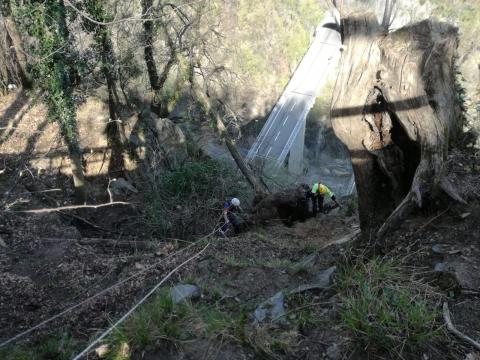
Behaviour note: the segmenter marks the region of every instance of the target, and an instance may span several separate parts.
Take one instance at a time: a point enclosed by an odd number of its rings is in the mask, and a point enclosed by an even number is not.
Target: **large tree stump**
[[[373,14],[367,13],[342,20],[342,27],[345,49],[342,56],[339,76],[334,92],[331,116],[335,133],[348,148],[350,153],[357,186],[361,228],[368,237],[383,224],[378,234],[383,234],[394,226],[416,207],[421,207],[425,200],[436,196],[441,188],[457,200],[461,200],[444,175],[444,164],[450,143],[462,132],[463,116],[455,91],[455,69],[454,62],[458,41],[457,29],[449,24],[424,21],[389,33],[380,25]]]

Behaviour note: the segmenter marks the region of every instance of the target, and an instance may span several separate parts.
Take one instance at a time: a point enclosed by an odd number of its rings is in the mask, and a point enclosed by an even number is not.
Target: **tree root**
[[[448,330],[454,334],[454,335],[468,343],[474,347],[478,350],[480,350],[480,343],[459,331],[459,330],[455,328],[451,320],[450,312],[449,311],[447,302],[443,302],[443,316]]]
[[[398,207],[397,207],[387,219],[378,231],[376,235],[377,240],[384,236],[387,233],[393,229],[399,226],[402,220],[406,218],[413,210],[415,208],[415,204],[414,197],[416,196],[413,192],[409,192]]]
[[[452,183],[445,177],[443,177],[439,185],[442,190],[449,196],[456,201],[462,203],[462,204],[467,205],[467,203],[461,196],[454,187]]]
[[[422,195],[435,186],[433,182],[429,184],[424,179],[429,179],[428,167],[424,167],[426,163],[419,165],[410,190],[409,192],[400,204],[392,213],[376,233],[376,239],[379,239],[395,228],[417,207],[422,207],[423,199]],[[461,196],[448,179],[447,177],[443,176],[438,183],[438,187],[444,191],[451,199],[467,206],[467,203]],[[428,190],[424,190],[426,186]]]

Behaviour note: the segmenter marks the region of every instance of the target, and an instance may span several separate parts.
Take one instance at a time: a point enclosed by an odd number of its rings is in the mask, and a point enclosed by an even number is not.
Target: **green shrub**
[[[233,167],[228,164],[211,160],[188,162],[165,174],[161,177],[147,196],[148,204],[146,220],[147,227],[156,235],[174,237],[183,239],[211,232],[220,220],[222,204],[228,197],[237,196],[244,203],[252,196],[252,192],[240,173]]]

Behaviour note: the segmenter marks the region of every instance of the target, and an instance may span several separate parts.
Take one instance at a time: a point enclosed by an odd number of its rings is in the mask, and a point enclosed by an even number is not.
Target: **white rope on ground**
[[[49,318],[26,330],[16,335],[11,338],[0,343],[0,348],[4,347],[9,344],[27,335],[49,323],[59,318],[73,310],[103,295],[108,292],[114,288],[123,284],[151,270],[167,260],[196,245],[198,242],[208,238],[217,232],[219,228],[216,227],[211,233],[201,238],[182,249],[157,262],[138,272],[118,282],[90,297],[72,306]]]
[[[110,327],[106,330],[89,345],[80,353],[71,360],[79,360],[85,355],[96,345],[127,318],[144,302],[167,280],[177,271],[185,265],[191,261],[198,257],[209,247],[210,243],[208,243],[202,250],[179,265],[171,271],[156,285],[138,302],[126,313],[116,322]]]

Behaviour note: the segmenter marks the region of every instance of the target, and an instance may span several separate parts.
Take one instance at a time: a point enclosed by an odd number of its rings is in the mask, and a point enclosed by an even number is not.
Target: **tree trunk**
[[[236,147],[232,140],[227,137],[225,126],[219,114],[217,112],[214,117],[216,117],[217,129],[220,135],[224,140],[230,153],[244,176],[254,189],[256,193],[267,194],[268,190],[261,180],[257,177],[255,175],[252,170],[243,158]]]
[[[116,84],[115,73],[116,59],[111,40],[109,30],[97,27],[95,36],[99,36],[99,42],[101,45],[101,53],[102,71],[107,83],[109,116],[109,121],[106,127],[106,131],[108,144],[111,151],[111,156],[109,164],[109,175],[116,177],[122,176],[125,168],[125,163],[126,142],[124,129],[119,114],[119,101]]]
[[[2,35],[0,48],[2,52],[0,62],[0,81],[2,87],[11,83],[21,85],[26,88],[30,87],[31,84],[27,74],[27,60],[25,54],[22,49],[22,42],[12,15],[10,0],[3,0],[0,6],[1,14],[3,22],[2,27]]]
[[[374,14],[367,13],[342,20],[345,50],[342,56],[339,77],[335,87],[331,113],[333,127],[336,134],[349,150],[356,180],[362,231],[368,236],[383,224],[377,235],[381,235],[395,226],[416,207],[421,207],[425,201],[438,195],[438,190],[442,189],[457,200],[461,199],[445,177],[443,165],[450,145],[461,132],[463,116],[455,95],[454,57],[458,42],[457,28],[446,24],[426,21],[389,33],[379,24]]]
[[[87,19],[84,19],[84,28],[93,33],[94,38],[97,45],[100,58],[102,73],[106,81],[108,94],[109,120],[106,127],[106,132],[108,144],[111,152],[108,172],[113,177],[117,177],[122,176],[125,168],[126,146],[126,140],[123,125],[120,119],[119,112],[120,101],[118,96],[117,89],[116,69],[117,65],[116,58],[111,39],[111,30],[107,27],[94,23]],[[111,20],[111,19],[104,7],[102,0],[86,0],[84,4],[91,17],[98,22],[106,22]]]
[[[201,88],[199,84],[196,82],[193,70],[193,66],[190,67],[189,74],[189,79],[191,91],[194,98],[201,106],[206,115],[211,117],[214,121],[218,132],[220,136],[225,142],[229,151],[240,170],[257,194],[265,194],[269,193],[268,189],[261,179],[257,177],[241,155],[232,140],[228,137],[225,126],[218,111],[217,107],[212,106],[210,99]],[[223,105],[222,102],[217,100],[218,103]]]
[[[56,68],[55,72],[59,79],[58,83],[62,90],[61,94],[62,100],[57,103],[58,108],[55,110],[59,111],[58,117],[62,134],[67,146],[71,163],[71,168],[75,191],[75,199],[77,203],[84,203],[86,198],[82,153],[77,137],[78,137],[75,108],[72,98],[73,87],[69,72],[69,64],[65,52],[58,52],[53,55],[53,59]],[[64,47],[69,44],[69,33],[66,22],[66,10],[63,0],[58,0],[58,10],[54,9],[52,12],[57,17],[56,20],[59,37],[58,49]],[[54,8],[56,4],[50,5]]]
[[[111,156],[109,166],[109,174],[116,177],[121,176],[125,168],[125,161],[126,143],[125,134],[122,122],[119,115],[119,104],[118,95],[116,89],[116,81],[114,75],[114,69],[116,62],[112,44],[109,34],[104,34],[102,41],[102,69],[107,83],[108,95],[108,102],[110,119],[106,127],[107,138],[109,146],[111,150]]]
[[[157,69],[157,65],[154,56],[153,46],[154,42],[154,25],[153,21],[143,21],[144,33],[144,56],[147,68],[149,79],[153,94],[151,105],[151,110],[160,117],[164,118],[168,116],[168,100],[166,100],[162,94],[162,89],[166,82],[173,67],[178,62],[178,53],[177,48],[174,42],[171,38],[168,32],[167,25],[163,23],[163,29],[170,51],[170,56],[161,74],[159,76]],[[153,12],[153,0],[142,0],[142,17],[145,18],[151,17]]]

